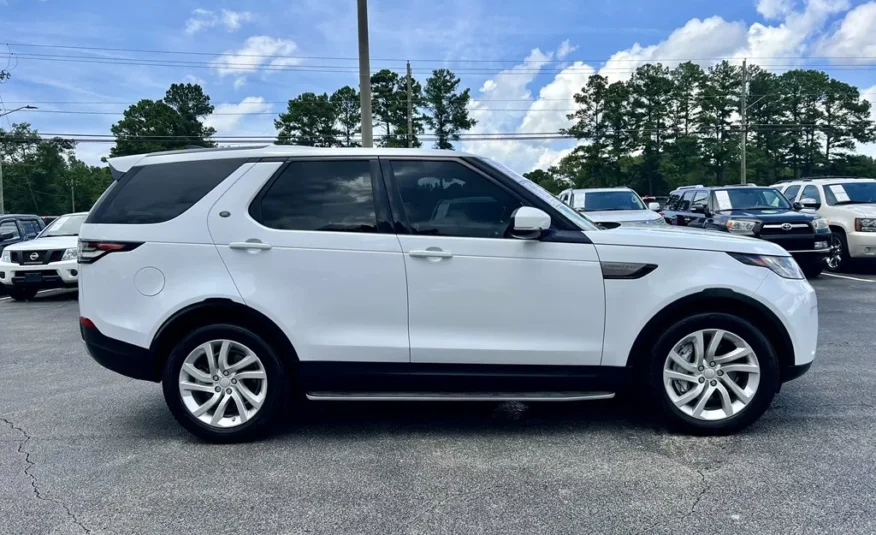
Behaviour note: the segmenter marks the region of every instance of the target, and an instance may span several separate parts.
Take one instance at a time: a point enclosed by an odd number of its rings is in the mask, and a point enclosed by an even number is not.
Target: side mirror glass
[[[660,204],[657,202],[650,202],[648,205],[648,209],[653,211],[657,211],[660,210]]]
[[[810,209],[814,209],[816,210],[820,208],[820,204],[817,200],[810,198],[803,198],[800,202],[803,208]]]
[[[551,219],[549,215],[543,211],[537,208],[524,206],[516,210],[512,216],[513,220],[512,224],[511,235],[516,238],[529,240],[538,239],[550,228],[551,223]]]
[[[0,241],[6,241],[14,238],[14,234],[12,233],[0,233]]]
[[[796,201],[792,203],[793,210],[798,211],[799,211],[803,209],[803,204],[801,203],[802,202]]]

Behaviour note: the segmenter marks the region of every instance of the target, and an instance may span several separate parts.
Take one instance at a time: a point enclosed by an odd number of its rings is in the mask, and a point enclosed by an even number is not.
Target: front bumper
[[[48,288],[74,287],[78,284],[79,268],[77,259],[65,261],[53,262],[48,264],[22,265],[11,263],[0,262],[0,282],[6,286]]]
[[[157,365],[154,353],[150,350],[107,337],[95,327],[89,327],[80,323],[81,336],[91,357],[104,367],[119,374],[136,379],[159,382],[161,375]]]
[[[793,360],[788,359],[790,366],[782,372],[783,381],[803,374],[809,368],[799,368],[810,365],[813,361],[816,353],[819,326],[817,298],[814,290],[807,280],[786,279],[770,273],[756,292],[770,307],[783,324],[791,340],[793,348]],[[799,373],[795,373],[795,367],[799,369]]]
[[[846,237],[849,251],[849,255],[853,258],[876,258],[876,232],[851,232],[846,234]]]

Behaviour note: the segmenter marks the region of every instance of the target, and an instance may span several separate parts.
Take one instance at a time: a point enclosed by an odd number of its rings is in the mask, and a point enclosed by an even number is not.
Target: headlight
[[[859,218],[855,220],[855,227],[856,231],[863,232],[876,232],[876,218]]]
[[[66,249],[62,258],[61,261],[76,260],[78,257],[78,247],[74,248],[70,248]]]
[[[747,220],[729,220],[726,224],[726,228],[731,232],[740,233],[752,233],[759,221]]]
[[[819,218],[812,222],[813,226],[816,231],[829,229],[829,221],[824,218]]]
[[[0,261],[4,262],[5,263],[11,263],[11,252],[7,250],[4,250],[0,256]]]
[[[789,279],[805,279],[804,275],[797,263],[792,257],[750,254],[732,253],[727,253],[734,258],[745,264],[756,266],[764,267],[769,269],[781,277]]]

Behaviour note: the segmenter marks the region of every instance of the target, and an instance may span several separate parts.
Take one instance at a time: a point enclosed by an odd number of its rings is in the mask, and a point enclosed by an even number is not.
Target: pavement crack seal
[[[23,473],[29,477],[31,486],[35,497],[39,500],[56,504],[62,507],[68,518],[82,530],[87,535],[91,534],[91,530],[84,525],[76,516],[66,504],[56,499],[45,496],[39,487],[37,479],[35,475],[31,473],[31,469],[37,465],[30,458],[30,453],[24,448],[32,437],[22,428],[17,426],[12,422],[4,418],[0,418],[0,422],[7,424],[12,429],[20,433],[24,438],[18,444],[17,453],[22,454],[27,465]]]
[[[700,492],[696,498],[691,506],[690,511],[683,515],[679,520],[685,520],[696,512],[697,507],[705,495],[711,488],[711,484],[707,483],[705,473],[700,469],[695,469],[702,479],[702,488]]]

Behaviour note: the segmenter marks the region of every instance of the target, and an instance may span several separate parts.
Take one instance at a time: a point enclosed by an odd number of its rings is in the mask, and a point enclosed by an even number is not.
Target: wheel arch
[[[298,359],[297,354],[289,338],[276,323],[262,313],[248,306],[223,298],[211,298],[187,306],[172,314],[160,327],[153,338],[150,349],[155,356],[155,365],[158,371],[162,370],[174,345],[188,333],[198,328],[209,325],[222,323],[236,325],[249,329],[260,336],[279,352],[279,357],[288,363],[297,363]]]
[[[740,316],[762,330],[776,352],[780,371],[780,376],[783,381],[786,375],[794,366],[794,352],[793,343],[787,330],[778,317],[765,305],[753,298],[728,289],[707,289],[697,293],[683,297],[669,304],[659,311],[647,322],[638,335],[631,349],[628,359],[628,366],[632,367],[636,376],[640,378],[647,370],[647,360],[650,355],[649,346],[671,325],[679,320],[694,314],[714,312],[723,312]]]

